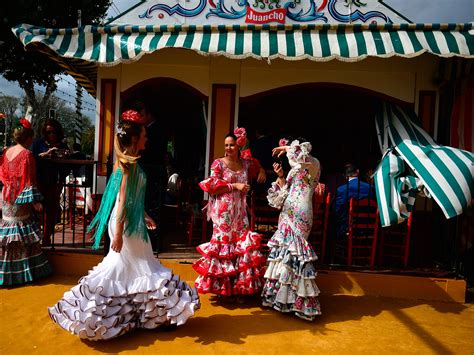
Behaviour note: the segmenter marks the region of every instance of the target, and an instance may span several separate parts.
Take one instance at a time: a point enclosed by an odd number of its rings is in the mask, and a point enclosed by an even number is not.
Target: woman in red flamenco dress
[[[196,280],[195,285],[199,293],[212,293],[221,296],[238,296],[259,294],[263,286],[263,280],[265,259],[260,251],[260,235],[250,231],[246,208],[246,195],[250,188],[249,181],[253,176],[257,176],[257,182],[264,182],[266,177],[264,172],[257,160],[252,158],[249,150],[240,150],[247,143],[245,129],[237,128],[233,133],[228,134],[225,138],[225,157],[216,160],[211,164],[211,176],[198,185],[210,195],[207,210],[208,217],[213,223],[213,234],[210,242],[199,245],[196,250],[203,256],[193,264],[193,268],[198,272],[199,276]]]

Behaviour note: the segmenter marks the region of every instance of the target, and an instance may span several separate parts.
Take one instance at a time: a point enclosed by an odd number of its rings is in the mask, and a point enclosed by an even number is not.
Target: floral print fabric
[[[253,161],[242,159],[243,169],[237,172],[229,169],[221,159],[217,159],[212,164],[210,177],[200,183],[200,187],[210,194],[209,202],[207,207],[208,217],[213,221],[213,234],[210,242],[199,245],[197,249],[203,257],[194,263],[193,267],[200,274],[195,283],[199,293],[211,293],[228,296],[233,295],[255,294],[261,291],[265,259],[260,252],[260,235],[250,231],[246,208],[246,196],[241,191],[235,190],[217,195],[213,195],[219,187],[234,183],[247,183],[249,178],[249,171]]]
[[[272,184],[267,197],[270,205],[282,209],[279,219],[278,228],[268,244],[270,251],[268,258],[268,265],[265,275],[265,285],[262,293],[263,305],[274,308],[282,312],[293,312],[298,316],[308,320],[312,320],[321,313],[318,297],[319,291],[315,281],[316,273],[313,263],[318,258],[307,240],[313,222],[312,199],[315,185],[319,182],[320,170],[319,162],[310,155],[311,146],[308,142],[300,145],[298,141],[294,141],[288,150],[287,155],[292,168],[288,174],[285,185],[281,187],[276,183]]]

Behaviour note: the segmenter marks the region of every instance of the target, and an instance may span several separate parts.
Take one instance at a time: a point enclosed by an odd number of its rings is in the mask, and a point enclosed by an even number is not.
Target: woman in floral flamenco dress
[[[320,176],[320,165],[317,159],[310,155],[311,143],[294,141],[288,146],[288,141],[280,140],[280,146],[273,150],[274,155],[280,156],[286,152],[291,169],[285,178],[280,164],[274,163],[274,170],[278,176],[277,181],[272,183],[267,196],[270,206],[281,209],[277,230],[268,243],[270,250],[262,295],[263,305],[273,308],[281,312],[294,312],[296,316],[311,321],[321,314],[320,305],[318,299],[319,290],[315,282],[316,274],[313,262],[318,258],[311,246],[307,241],[312,225],[313,214],[312,209],[312,197]]]
[[[42,196],[36,188],[36,168],[34,156],[28,149],[32,142],[33,132],[29,121],[22,118],[15,128],[13,134],[16,145],[6,150],[0,158],[0,179],[4,185],[2,193],[3,200],[2,207],[2,218],[0,222],[0,241],[1,245],[0,256],[0,286],[7,286],[23,284],[49,275],[53,271],[41,249],[41,233],[35,221],[33,211],[41,212],[42,208],[41,202]]]
[[[213,221],[213,234],[210,242],[202,244],[196,248],[203,257],[192,265],[199,274],[195,284],[200,293],[212,293],[222,296],[237,296],[240,301],[242,296],[260,293],[263,285],[262,281],[265,259],[260,252],[260,235],[250,231],[246,208],[246,195],[250,188],[249,178],[258,174],[257,182],[265,182],[265,172],[260,166],[257,160],[251,158],[249,150],[239,151],[246,143],[246,136],[244,128],[237,128],[234,132],[225,136],[225,157],[216,160],[211,164],[211,176],[199,184],[202,189],[210,195],[207,209],[208,217]]]
[[[115,139],[115,151],[118,161],[106,187],[100,208],[89,228],[96,228],[94,247],[98,247],[103,233],[108,225],[108,235],[111,240],[111,247],[107,256],[84,277],[53,307],[49,308],[49,313],[54,322],[71,333],[88,340],[104,340],[119,336],[137,328],[153,329],[164,324],[183,325],[200,305],[197,291],[183,282],[155,258],[146,229],[156,229],[156,224],[144,211],[146,176],[137,163],[138,151],[145,149],[146,133],[139,114],[131,110],[123,113]]]

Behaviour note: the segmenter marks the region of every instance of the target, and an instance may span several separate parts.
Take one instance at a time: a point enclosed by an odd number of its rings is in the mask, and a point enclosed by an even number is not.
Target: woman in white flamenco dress
[[[160,263],[153,254],[146,228],[156,228],[155,222],[144,212],[144,197],[146,182],[146,176],[136,162],[139,151],[145,149],[146,133],[136,112],[126,111],[122,116],[123,121],[118,127],[115,142],[115,151],[119,161],[108,183],[99,211],[89,228],[95,228],[95,247],[99,247],[101,236],[106,228],[109,214],[108,235],[111,240],[111,249],[102,262],[89,271],[88,275],[80,279],[78,284],[64,294],[63,298],[53,307],[49,307],[49,313],[54,322],[66,330],[82,338],[92,340],[103,340],[120,336],[135,328],[153,329],[163,324],[183,325],[200,306],[197,291],[186,284]]]

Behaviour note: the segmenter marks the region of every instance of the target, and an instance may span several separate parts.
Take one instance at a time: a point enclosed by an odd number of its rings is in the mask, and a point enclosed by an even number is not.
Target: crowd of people
[[[53,321],[66,330],[82,338],[96,340],[114,338],[137,328],[155,328],[161,325],[183,325],[200,307],[199,293],[213,293],[224,302],[235,301],[243,304],[249,295],[260,295],[263,305],[311,321],[321,314],[314,262],[318,257],[307,239],[313,224],[312,200],[319,183],[321,169],[319,161],[311,155],[312,145],[303,139],[282,139],[274,149],[264,134],[256,135],[263,148],[270,152],[266,157],[258,148],[252,156],[245,129],[239,128],[224,137],[225,155],[212,163],[209,177],[198,184],[208,194],[207,215],[214,225],[211,240],[196,247],[202,257],[192,265],[198,274],[194,288],[181,281],[154,256],[152,247],[160,209],[165,197],[162,193],[168,166],[165,155],[155,154],[163,140],[149,141],[145,150],[146,137],[155,135],[155,120],[145,111],[128,110],[123,113],[115,133],[114,148],[116,161],[102,198],[100,208],[88,229],[94,233],[94,247],[99,248],[103,234],[107,231],[110,247],[108,255],[48,310]],[[4,185],[0,229],[1,255],[0,286],[21,285],[48,275],[53,271],[41,250],[40,239],[47,246],[57,218],[60,191],[56,182],[64,176],[47,165],[47,159],[66,154],[62,128],[56,120],[46,120],[42,137],[34,141],[30,122],[22,118],[14,130],[15,146],[8,148],[0,157],[0,179]],[[277,229],[267,244],[268,256],[262,252],[261,235],[250,230],[247,212],[247,196],[254,182],[266,187],[268,204],[281,210]],[[345,234],[347,227],[347,204],[350,197],[363,198],[374,195],[372,187],[359,179],[359,170],[352,164],[347,164],[344,173],[348,182],[337,189],[334,208],[338,223],[338,235]],[[43,210],[46,214],[42,236],[34,217]],[[274,182],[266,178],[270,168],[276,177]],[[157,165],[162,166],[162,170],[150,169]]]

